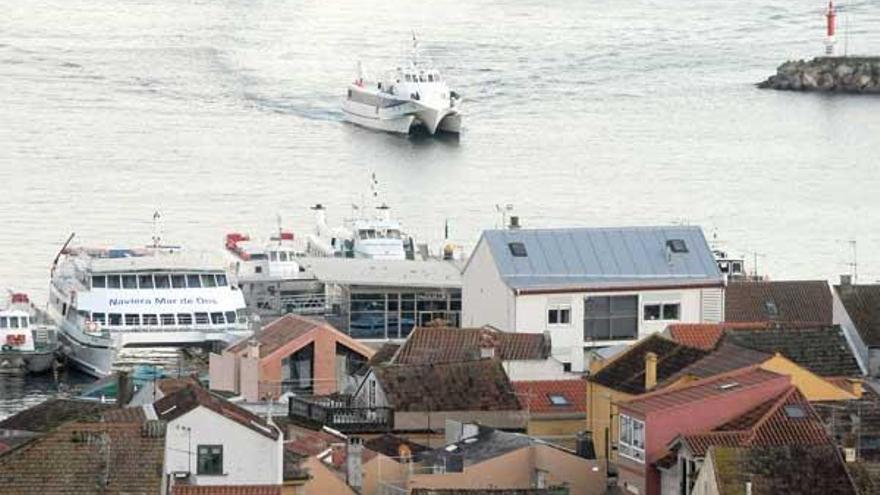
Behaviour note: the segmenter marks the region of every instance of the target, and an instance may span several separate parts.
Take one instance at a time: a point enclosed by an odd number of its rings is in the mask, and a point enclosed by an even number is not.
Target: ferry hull
[[[0,373],[29,373],[36,374],[43,373],[50,370],[55,360],[56,355],[54,351],[46,351],[44,352],[31,352],[27,353],[11,352],[0,352]]]
[[[432,135],[440,131],[455,133],[459,133],[461,128],[461,116],[455,107],[431,106],[423,103],[409,102],[386,107],[368,105],[349,100],[344,100],[343,105],[344,119],[349,122],[367,128],[388,132],[403,134],[409,134],[414,126],[421,125]]]

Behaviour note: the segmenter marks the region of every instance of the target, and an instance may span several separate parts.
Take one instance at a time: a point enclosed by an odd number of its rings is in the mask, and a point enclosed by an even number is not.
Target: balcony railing
[[[323,397],[291,397],[289,401],[289,418],[298,419],[322,426],[326,426],[342,432],[368,432],[389,431],[393,429],[394,421],[394,414],[392,408],[382,407],[361,407],[353,404],[350,396],[327,396]]]

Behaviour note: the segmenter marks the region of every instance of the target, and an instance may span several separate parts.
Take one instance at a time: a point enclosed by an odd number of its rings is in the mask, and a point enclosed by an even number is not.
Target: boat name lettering
[[[215,304],[219,303],[216,299],[200,297],[192,298],[175,298],[157,297],[153,299],[145,298],[130,298],[126,299],[116,298],[109,298],[109,306],[142,305],[164,305],[187,304]]]

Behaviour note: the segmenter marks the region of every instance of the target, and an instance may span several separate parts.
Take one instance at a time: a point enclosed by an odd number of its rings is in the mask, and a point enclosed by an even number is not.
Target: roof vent
[[[686,242],[682,239],[670,239],[666,241],[666,246],[669,251],[673,253],[688,253],[689,251]]]
[[[765,304],[765,308],[768,318],[775,319],[779,317],[779,311],[777,306],[774,301],[770,300],[766,300],[764,304]]]
[[[511,216],[510,219],[508,227],[510,230],[518,229],[521,227],[519,219],[519,216]]]
[[[526,257],[528,256],[526,248],[523,242],[509,242],[508,246],[512,256],[515,257]]]
[[[719,390],[729,390],[739,386],[739,382],[728,382],[730,383],[725,383],[718,386]]]

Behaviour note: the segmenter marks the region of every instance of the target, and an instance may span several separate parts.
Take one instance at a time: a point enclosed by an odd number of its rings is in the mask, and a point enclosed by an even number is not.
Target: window
[[[655,304],[646,304],[643,308],[643,318],[645,321],[664,320],[680,320],[680,303],[657,303]]]
[[[570,325],[571,321],[571,309],[570,305],[553,305],[548,308],[547,325]]]
[[[8,326],[8,321],[7,317],[0,317],[0,328],[7,328]]]
[[[139,285],[141,289],[153,289],[154,287],[153,279],[152,275],[140,275],[139,278]]]
[[[277,261],[277,252],[273,251],[270,251],[269,254],[269,260],[273,262]]]
[[[166,289],[171,288],[171,284],[170,280],[169,275],[165,274],[158,274],[154,276],[156,289]]]
[[[187,284],[189,288],[200,288],[201,286],[199,275],[195,274],[191,274],[186,276],[187,278]]]
[[[201,282],[203,287],[214,287],[216,286],[216,282],[214,278],[214,276],[209,274],[210,275],[201,275]]]
[[[93,276],[92,279],[92,287],[95,288],[105,288],[106,286],[106,277],[104,276]]]
[[[116,289],[120,288],[121,284],[119,275],[108,275],[107,278],[107,288]]]
[[[787,417],[795,419],[808,417],[805,411],[800,405],[787,405],[783,407]]]
[[[199,445],[197,449],[197,475],[223,475],[223,449],[222,445]]]
[[[524,243],[520,242],[509,242],[508,246],[512,256],[517,257],[527,257],[527,251]]]
[[[21,328],[28,328],[28,320],[26,317],[22,317],[20,318],[21,322]]]
[[[208,313],[195,313],[195,323],[204,325],[205,324],[209,324],[209,320]]]
[[[220,325],[224,324],[224,316],[222,312],[214,312],[210,313],[211,323],[215,325]]]
[[[285,262],[289,260],[288,259],[287,252],[282,251],[278,253],[279,255],[279,261]]]
[[[137,275],[122,275],[122,287],[125,289],[138,289],[137,279]]]
[[[217,286],[224,287],[228,285],[227,279],[225,274],[217,274],[216,276]]]
[[[95,312],[97,313],[92,313],[92,320],[102,325],[106,324],[106,317],[105,313],[101,313]]]
[[[175,325],[175,318],[174,314],[161,314],[160,318],[162,325],[168,326],[172,326]]]
[[[673,253],[687,253],[688,249],[686,244],[684,240],[680,239],[671,239],[666,241],[667,249]]]
[[[125,314],[125,325],[128,326],[136,326],[140,324],[140,315],[136,314]]]
[[[584,337],[586,341],[621,340],[638,338],[638,296],[632,295],[625,296],[607,296],[589,297],[584,300],[585,312]]]
[[[142,318],[143,318],[143,325],[151,325],[155,326],[158,325],[158,318],[156,314],[144,314]]]
[[[184,275],[178,274],[172,274],[171,277],[172,288],[186,288],[186,280]]]
[[[566,406],[570,405],[570,401],[564,395],[558,394],[548,394],[548,398],[550,402],[553,406]]]
[[[178,323],[180,325],[186,325],[184,326],[192,325],[193,321],[193,318],[191,314],[185,313],[181,313],[177,315]]]
[[[16,317],[11,317],[9,318],[10,328],[19,328],[19,319]]]
[[[229,324],[235,324],[236,322],[236,313],[233,311],[229,311],[225,313],[226,319],[226,323]]]
[[[645,426],[643,421],[635,419],[621,413],[620,417],[619,444],[618,448],[620,455],[638,462],[644,462],[645,455],[644,448],[644,430]]]
[[[118,326],[122,324],[122,315],[117,313],[110,313],[109,316],[109,325],[114,326]]]

